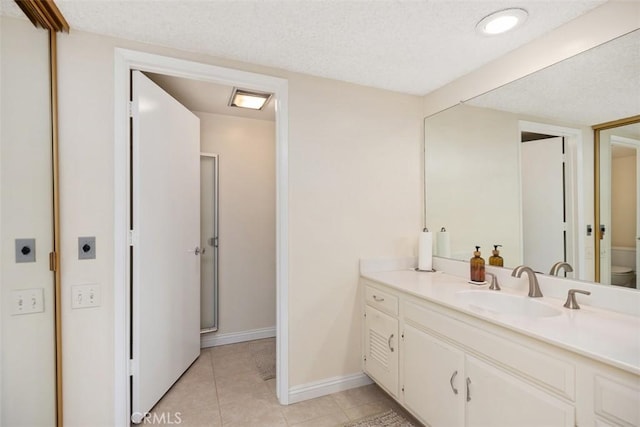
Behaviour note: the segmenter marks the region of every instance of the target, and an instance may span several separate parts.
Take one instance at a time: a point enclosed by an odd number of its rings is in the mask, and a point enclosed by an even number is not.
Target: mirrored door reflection
[[[1,92],[0,143],[0,235],[2,250],[0,281],[2,301],[2,324],[1,411],[0,426],[56,426],[56,358],[54,273],[50,271],[49,254],[54,251],[52,158],[51,91],[49,72],[49,31],[36,28],[28,20],[0,17]]]
[[[640,122],[623,124],[599,131],[600,185],[600,282],[605,284],[639,289],[637,269],[640,264],[640,154]]]

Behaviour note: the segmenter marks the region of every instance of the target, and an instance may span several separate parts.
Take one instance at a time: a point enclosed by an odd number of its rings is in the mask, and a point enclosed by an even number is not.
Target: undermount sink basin
[[[456,299],[462,303],[467,305],[472,309],[487,312],[494,314],[524,317],[550,317],[560,315],[562,311],[546,305],[527,296],[522,296],[506,294],[496,291],[483,290],[481,291],[472,290],[470,291],[460,291],[456,292]]]

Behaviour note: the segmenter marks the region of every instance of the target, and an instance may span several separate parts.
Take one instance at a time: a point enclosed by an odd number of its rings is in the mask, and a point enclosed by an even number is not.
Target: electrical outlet
[[[101,302],[100,287],[98,284],[85,284],[83,285],[74,285],[71,287],[72,309],[88,308],[100,306]]]
[[[12,315],[17,315],[37,313],[44,312],[44,305],[43,288],[35,288],[37,289],[16,290],[12,290]]]

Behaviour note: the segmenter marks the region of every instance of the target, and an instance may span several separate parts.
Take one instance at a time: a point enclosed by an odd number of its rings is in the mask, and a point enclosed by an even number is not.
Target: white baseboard
[[[289,404],[295,403],[350,389],[360,387],[374,382],[364,373],[359,373],[336,377],[292,387],[289,390]]]
[[[216,332],[205,334],[201,336],[201,348],[204,348],[236,343],[274,337],[276,336],[276,327],[263,328],[238,332],[220,334]]]

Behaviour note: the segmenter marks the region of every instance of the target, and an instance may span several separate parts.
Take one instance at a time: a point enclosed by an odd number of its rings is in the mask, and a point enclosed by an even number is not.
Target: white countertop
[[[563,307],[564,301],[556,298],[543,297],[534,299],[538,302],[560,310],[560,315],[549,317],[529,317],[498,314],[490,311],[477,309],[456,297],[456,292],[463,290],[477,290],[484,289],[489,293],[488,285],[481,287],[470,284],[462,278],[440,272],[432,273],[417,272],[409,269],[403,270],[375,272],[363,272],[362,277],[391,287],[400,291],[461,312],[596,360],[640,376],[640,318],[584,305],[580,310],[571,310]],[[523,295],[512,290],[503,288],[500,292],[513,295]],[[581,296],[577,294],[579,302]]]

